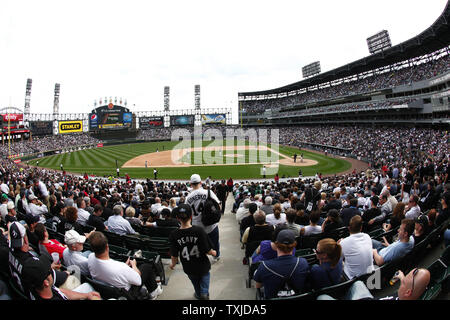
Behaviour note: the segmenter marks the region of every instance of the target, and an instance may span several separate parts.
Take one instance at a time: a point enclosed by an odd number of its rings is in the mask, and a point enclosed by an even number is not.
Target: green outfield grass
[[[29,165],[36,165],[39,160],[38,166],[53,169],[59,170],[62,162],[64,169],[68,172],[101,176],[116,175],[116,159],[119,167],[129,160],[137,156],[148,153],[173,149],[180,142],[174,141],[157,142],[126,144],[77,151],[69,153],[65,153],[28,161]],[[241,165],[237,164],[226,166],[204,166],[169,168],[158,168],[158,179],[189,179],[192,174],[197,173],[203,177],[210,176],[214,179],[226,179],[230,177],[237,179],[262,178],[261,172],[262,164],[252,165]],[[351,168],[351,164],[343,159],[329,157],[289,147],[279,146],[279,152],[291,158],[295,153],[303,153],[305,159],[310,159],[318,161],[317,165],[306,167],[299,167],[279,165],[278,176],[297,177],[300,168],[304,176],[312,176],[319,172],[323,174],[332,174],[342,172]],[[121,168],[120,173],[122,177],[127,173],[133,178],[153,178],[153,167],[147,168]],[[212,143],[203,141],[202,145],[206,146]]]

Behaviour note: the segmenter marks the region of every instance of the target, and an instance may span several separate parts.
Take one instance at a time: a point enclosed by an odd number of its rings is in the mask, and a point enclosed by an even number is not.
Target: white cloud
[[[203,0],[183,1],[91,1],[81,0],[74,2],[48,0],[32,1],[3,0],[0,9],[0,46],[1,50],[0,73],[0,108],[10,105],[23,108],[26,79],[33,78],[31,112],[52,113],[54,83],[61,83],[60,112],[90,112],[95,99],[106,96],[127,97],[129,106],[136,105],[136,110],[163,110],[163,86],[171,87],[171,109],[194,107],[194,84],[201,84],[201,107],[234,107],[237,111],[237,92],[242,91],[257,91],[279,87],[301,80],[301,67],[320,59],[323,73],[368,55],[366,38],[384,29],[388,30],[394,45],[413,37],[431,25],[442,12],[446,4],[446,0],[424,1],[398,0],[361,1],[345,0],[339,1],[319,0],[314,2],[285,0],[275,1],[236,0],[222,1]]]

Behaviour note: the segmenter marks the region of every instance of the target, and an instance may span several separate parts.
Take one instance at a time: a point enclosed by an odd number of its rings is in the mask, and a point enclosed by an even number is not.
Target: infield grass
[[[29,165],[36,165],[39,160],[38,166],[53,169],[59,170],[61,162],[67,172],[100,176],[116,176],[116,160],[119,167],[129,160],[140,155],[160,151],[170,150],[177,147],[178,141],[167,141],[165,142],[153,142],[126,144],[75,151],[70,153],[64,153],[28,161]],[[188,167],[158,168],[158,179],[173,179],[188,180],[193,173],[200,174],[203,179],[210,175],[214,179],[241,179],[262,178],[261,169],[263,164],[247,165],[234,164],[226,166],[200,166]],[[278,171],[279,177],[298,177],[300,168],[304,176],[312,176],[317,173],[330,174],[343,172],[351,168],[351,164],[343,159],[330,157],[290,147],[279,146],[279,153],[291,157],[295,154],[303,153],[305,159],[317,160],[318,164],[306,167],[300,167],[280,165]],[[123,178],[126,172],[133,178],[153,178],[153,167],[147,168],[120,168],[120,174]],[[202,146],[208,146],[211,142],[203,141]],[[268,174],[267,177],[273,177],[275,174]],[[224,164],[231,160],[226,160],[224,155]],[[266,156],[271,157],[269,150]],[[248,151],[245,158],[248,159]]]

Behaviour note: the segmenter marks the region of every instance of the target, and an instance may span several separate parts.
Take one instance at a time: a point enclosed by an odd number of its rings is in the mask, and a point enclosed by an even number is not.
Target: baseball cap
[[[64,240],[67,245],[69,245],[79,243],[83,243],[86,241],[86,237],[79,234],[77,231],[73,230],[70,230],[65,233],[65,236]]]
[[[2,200],[8,200],[8,196],[4,193],[2,195]]]
[[[24,219],[27,225],[28,225],[39,222],[40,221],[40,217],[37,215],[35,216],[31,214],[27,214]]]
[[[287,245],[292,244],[295,242],[295,235],[292,230],[288,229],[284,229],[279,232],[276,239],[276,242]]]
[[[11,240],[10,245],[12,248],[21,248],[23,245],[23,239],[26,234],[26,230],[22,224],[16,221],[16,222],[11,223],[10,228],[9,226],[10,242]]]
[[[13,202],[8,202],[7,207],[8,210],[16,208],[15,207],[15,206]]]
[[[32,258],[26,263],[23,268],[23,273],[26,274],[27,282],[31,284],[32,287],[41,287],[42,283],[49,276],[47,275],[53,274],[50,261],[47,259]]]
[[[194,184],[195,183],[199,183],[201,182],[201,178],[200,175],[196,174],[193,174],[190,179],[190,182]]]
[[[422,225],[423,226],[424,226],[428,225],[429,221],[427,216],[425,215],[421,215],[419,216],[414,219],[415,223],[418,223]]]
[[[172,210],[173,213],[176,217],[181,219],[185,219],[191,216],[191,209],[189,205],[185,204],[181,204]]]
[[[32,194],[30,194],[28,198],[31,202],[33,200],[36,199],[38,198]]]

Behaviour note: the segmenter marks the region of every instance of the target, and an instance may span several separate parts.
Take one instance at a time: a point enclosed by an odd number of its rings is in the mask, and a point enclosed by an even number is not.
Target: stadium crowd
[[[338,176],[288,180],[284,182],[265,181],[259,182],[235,182],[215,181],[209,178],[207,183],[223,205],[227,195],[231,194],[235,200],[233,209],[239,222],[243,242],[248,243],[255,236],[254,225],[264,226],[265,242],[260,249],[276,251],[271,243],[276,229],[268,232],[274,225],[284,225],[298,234],[306,235],[353,224],[361,226],[363,232],[370,232],[377,228],[399,228],[405,218],[416,222],[417,229],[424,213],[430,226],[437,226],[448,218],[447,204],[450,200],[449,192],[448,133],[435,130],[396,128],[307,127],[281,130],[281,143],[297,145],[296,137],[304,137],[305,141],[351,148],[354,155],[370,159],[374,165],[367,171]],[[151,299],[155,299],[163,291],[155,274],[147,265],[138,265],[129,260],[121,264],[101,267],[101,259],[111,260],[106,249],[108,239],[98,233],[102,231],[133,235],[139,234],[140,228],[162,225],[180,225],[170,212],[184,202],[192,191],[192,182],[163,183],[148,179],[144,182],[115,180],[64,175],[58,171],[27,167],[5,159],[0,162],[1,190],[2,194],[1,223],[3,230],[1,264],[3,273],[8,273],[8,257],[10,250],[19,261],[26,262],[21,256],[34,250],[44,256],[42,246],[50,253],[58,252],[60,261],[85,262],[85,272],[91,276],[129,291],[145,286]],[[64,298],[95,299],[100,298],[93,288],[77,282],[76,291],[65,289],[59,291],[50,283],[51,290]],[[117,268],[124,271],[124,267],[135,269],[137,276],[124,282],[114,282],[108,274]],[[66,236],[64,245],[54,239],[50,239],[46,227]],[[382,264],[386,257],[380,250],[373,254],[374,264]],[[9,248],[13,238],[7,230],[15,225],[17,247]],[[80,252],[89,238],[90,250],[84,255]],[[63,273],[62,280],[55,278],[56,284],[60,286],[68,281]],[[78,250],[77,259],[69,261],[69,256]],[[52,265],[56,277],[61,276],[57,271],[60,265]],[[22,230],[16,221],[22,221],[26,227]],[[336,276],[349,270],[339,268]],[[317,283],[328,283],[319,276]],[[291,237],[283,233],[288,245]],[[97,228],[94,233],[88,232],[91,226]],[[51,260],[46,263],[46,278]],[[411,225],[405,225],[412,237]],[[28,271],[32,273],[37,267],[32,265]],[[361,222],[355,221],[354,216],[362,217]],[[420,231],[416,231],[415,236],[420,237]],[[22,281],[34,281],[25,277]],[[255,276],[262,282],[264,277]],[[44,292],[39,287],[37,294]],[[218,246],[214,254],[219,254]]]
[[[62,134],[53,136],[37,137],[33,137],[31,141],[27,140],[21,141],[16,141],[11,144],[11,149],[9,150],[8,142],[0,146],[0,154],[2,157],[6,157],[10,154],[14,155],[18,154],[22,156],[24,155],[38,153],[55,150],[59,150],[68,148],[72,149],[80,146],[97,144],[103,142],[100,140],[92,137],[87,133],[71,133],[69,134]]]
[[[446,72],[450,69],[450,57],[446,55],[438,59],[412,66],[408,66],[398,70],[392,70],[377,74],[377,73],[361,78],[357,78],[335,85],[303,92],[295,95],[291,95],[282,98],[278,98],[242,101],[242,108],[246,114],[259,114],[269,109],[274,110],[286,108],[291,108],[296,106],[325,101],[336,98],[366,93],[387,88],[390,88],[402,85],[406,85],[433,77]]]

